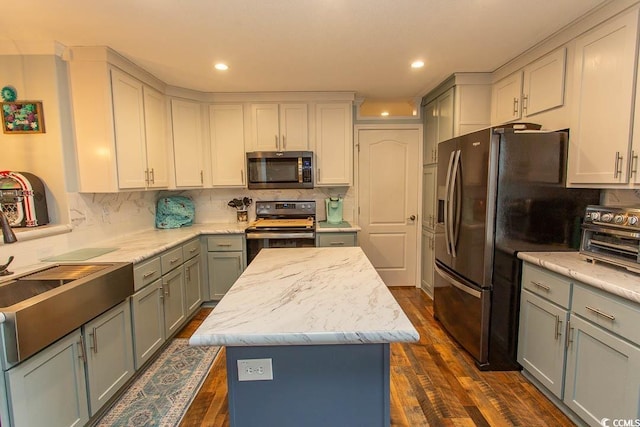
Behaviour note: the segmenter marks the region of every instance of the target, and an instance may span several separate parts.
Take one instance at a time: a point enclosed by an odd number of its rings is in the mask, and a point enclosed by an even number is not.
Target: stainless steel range
[[[315,247],[315,241],[316,201],[256,201],[256,220],[252,222],[245,232],[247,244],[247,263],[251,262],[262,248]]]
[[[599,261],[624,267],[633,272],[640,273],[640,207],[610,207],[595,205],[591,205],[587,207],[582,227],[582,236],[580,252],[590,261]]]

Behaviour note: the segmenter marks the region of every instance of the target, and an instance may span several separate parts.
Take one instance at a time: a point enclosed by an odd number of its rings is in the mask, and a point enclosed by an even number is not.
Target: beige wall
[[[42,179],[46,187],[48,209],[51,223],[64,224],[69,222],[68,206],[65,182],[65,169],[63,159],[63,135],[68,139],[72,134],[69,128],[70,117],[68,105],[68,96],[63,92],[67,89],[59,87],[60,80],[66,83],[66,71],[64,62],[55,55],[12,55],[8,56],[0,56],[0,86],[11,85],[17,90],[18,100],[42,101],[46,133],[36,134],[8,134],[0,133],[0,170],[6,170],[30,172]],[[66,124],[63,130],[62,123]]]

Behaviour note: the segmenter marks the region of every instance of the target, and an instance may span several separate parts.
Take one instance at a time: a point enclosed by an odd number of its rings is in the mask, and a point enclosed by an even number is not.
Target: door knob
[[[415,215],[411,215],[408,219],[412,221],[415,221],[416,217]]]

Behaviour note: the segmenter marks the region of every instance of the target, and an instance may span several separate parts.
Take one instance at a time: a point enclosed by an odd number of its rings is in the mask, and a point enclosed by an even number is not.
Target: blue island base
[[[346,344],[338,345],[272,346],[246,347],[226,347],[230,427],[329,427],[388,427],[390,422],[389,363],[390,357],[389,344]],[[272,358],[273,380],[253,381],[238,381],[238,360]]]

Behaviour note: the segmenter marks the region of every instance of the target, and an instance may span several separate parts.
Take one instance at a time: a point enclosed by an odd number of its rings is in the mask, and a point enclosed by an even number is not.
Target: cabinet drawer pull
[[[538,282],[533,281],[530,283],[532,283],[537,287],[542,289],[548,292],[552,289],[549,286],[542,284]]]
[[[555,339],[558,340],[561,335],[560,329],[561,329],[562,322],[559,315],[556,315],[555,330]]]
[[[217,243],[217,246],[224,247],[229,247],[233,245],[230,243]]]
[[[342,242],[337,242],[333,241],[335,242],[330,242],[330,245],[333,246],[342,246],[346,243]]]
[[[181,260],[179,259],[181,258],[175,258],[173,260],[172,258],[169,262],[171,263],[169,264],[173,264]]]
[[[596,308],[591,307],[589,306],[585,306],[585,310],[586,309],[596,314],[596,315],[604,317],[612,321],[616,320],[615,319],[615,316],[608,314]]]
[[[157,270],[155,270],[144,274],[143,277],[143,279],[145,279],[156,274],[157,272]]]
[[[193,253],[199,249],[197,248],[193,248],[189,250],[189,253]]]

